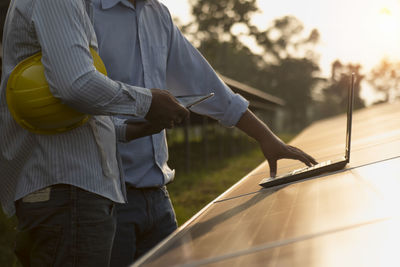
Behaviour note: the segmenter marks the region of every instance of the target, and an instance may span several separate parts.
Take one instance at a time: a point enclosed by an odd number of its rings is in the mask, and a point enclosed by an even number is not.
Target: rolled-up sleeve
[[[91,25],[83,1],[69,0],[42,0],[35,3],[32,20],[42,52],[42,62],[45,69],[45,75],[50,87],[52,94],[66,104],[84,113],[96,115],[111,115],[124,114],[142,117],[146,115],[151,103],[151,93],[148,89],[129,85],[109,79],[95,69],[89,48],[90,42],[88,38]]]
[[[221,80],[213,69],[203,56],[199,52],[182,34],[177,27],[173,24],[171,19],[171,31],[167,69],[167,85],[169,90],[175,95],[192,95],[205,94],[213,92],[215,96],[195,106],[191,110],[197,113],[211,117],[219,121],[222,125],[230,127],[236,125],[239,120],[248,107],[249,102],[238,94],[236,94]]]

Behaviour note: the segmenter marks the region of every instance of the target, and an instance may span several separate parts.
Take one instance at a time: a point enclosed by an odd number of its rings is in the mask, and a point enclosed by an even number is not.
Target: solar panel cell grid
[[[169,237],[166,241],[143,258],[136,264],[142,266],[323,266],[400,266],[396,251],[388,243],[395,247],[400,237],[399,223],[400,213],[400,103],[375,106],[354,113],[352,147],[350,164],[344,170],[295,183],[262,190],[258,185],[261,178],[268,173],[268,165],[264,163],[228,192],[214,202],[190,223]],[[335,155],[342,156],[345,142],[343,120],[342,116],[313,124],[294,140],[293,144],[302,148],[320,160]],[[278,166],[280,171],[284,172],[299,163],[282,160]]]

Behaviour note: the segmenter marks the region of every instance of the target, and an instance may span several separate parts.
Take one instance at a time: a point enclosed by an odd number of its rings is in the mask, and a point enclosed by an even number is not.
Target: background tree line
[[[286,101],[284,123],[284,131],[296,133],[314,120],[338,114],[344,110],[350,72],[355,72],[358,78],[356,86],[355,103],[355,108],[361,108],[365,106],[364,100],[360,96],[361,84],[364,79],[369,83],[382,98],[381,102],[392,101],[400,97],[399,85],[400,81],[400,62],[395,62],[385,59],[367,74],[362,73],[362,65],[355,63],[344,64],[337,60],[332,63],[331,75],[327,79],[320,76],[319,56],[315,51],[320,39],[320,33],[316,29],[306,32],[301,21],[292,16],[286,16],[273,20],[265,31],[251,24],[251,17],[259,11],[256,4],[257,0],[189,0],[194,21],[186,25],[180,25],[184,34],[193,42],[217,71],[226,76],[247,84],[281,98]],[[2,37],[4,21],[10,0],[1,0],[0,5],[0,33]],[[258,49],[257,53],[252,51],[245,43],[252,42]]]
[[[292,16],[286,16],[273,20],[265,31],[250,23],[252,15],[259,11],[256,4],[257,0],[190,0],[192,13],[194,17],[193,22],[183,26],[182,31],[197,47],[216,70],[222,74],[279,97],[286,101],[284,123],[284,131],[295,133],[308,125],[311,121],[335,115],[345,111],[347,92],[351,72],[355,72],[357,76],[355,96],[355,109],[365,107],[365,101],[360,97],[361,85],[364,79],[381,95],[384,101],[392,101],[400,96],[399,84],[400,80],[400,63],[385,60],[368,74],[362,73],[362,66],[357,63],[344,64],[338,60],[332,62],[330,78],[321,77],[318,55],[315,48],[319,44],[320,34],[316,28],[307,33],[301,21]],[[257,47],[257,53],[253,52],[245,43],[250,42]]]

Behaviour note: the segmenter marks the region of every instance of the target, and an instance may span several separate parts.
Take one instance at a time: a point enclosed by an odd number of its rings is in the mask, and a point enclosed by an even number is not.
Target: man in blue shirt
[[[267,126],[248,110],[248,101],[239,95],[234,93],[224,84],[201,54],[189,43],[173,23],[168,9],[156,0],[94,0],[94,25],[99,46],[99,53],[105,64],[109,77],[138,87],[167,89],[174,95],[195,95],[215,92],[214,97],[193,107],[191,111],[211,117],[228,127],[235,126],[258,141],[263,152],[270,165],[271,175],[274,176],[276,172],[276,160],[283,158],[299,159],[309,166],[316,163],[314,159],[297,148],[286,145],[270,131]],[[175,215],[165,185],[173,180],[174,171],[167,166],[168,154],[165,131],[128,142],[122,142],[118,145],[123,164],[127,188],[128,204],[117,206],[117,230],[114,243],[111,266],[127,266],[176,229]],[[134,127],[135,123],[133,119],[125,118],[128,125]]]

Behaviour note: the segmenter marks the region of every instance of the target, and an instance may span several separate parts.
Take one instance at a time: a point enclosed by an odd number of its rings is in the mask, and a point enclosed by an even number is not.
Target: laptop
[[[350,152],[351,136],[352,120],[352,116],[354,93],[355,74],[352,72],[351,79],[351,83],[348,90],[347,117],[346,140],[345,153],[344,157],[337,160],[330,160],[319,163],[313,166],[299,169],[278,176],[274,178],[271,177],[262,179],[259,184],[261,186],[265,188],[281,185],[297,181],[319,175],[324,173],[331,172],[343,169],[350,161]]]

